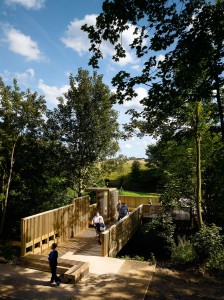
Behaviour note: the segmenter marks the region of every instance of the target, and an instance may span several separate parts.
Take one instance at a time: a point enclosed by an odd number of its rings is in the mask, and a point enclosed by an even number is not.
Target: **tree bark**
[[[10,160],[10,164],[9,173],[6,185],[6,187],[3,183],[3,190],[4,198],[2,202],[1,212],[0,229],[0,236],[2,235],[5,219],[7,207],[9,194],[11,181],[12,177],[14,161],[14,156],[15,152],[16,142],[14,142],[12,148],[11,156]]]
[[[221,132],[222,140],[224,143],[224,128],[223,111],[221,97],[220,92],[220,88],[219,79],[218,75],[215,76],[216,90],[216,96],[218,107],[220,123],[221,127]]]
[[[196,121],[195,125],[196,143],[196,181],[197,179],[196,186],[196,198],[197,216],[197,220],[199,228],[199,229],[203,226],[202,213],[201,205],[202,201],[201,182],[201,136],[199,127],[200,117],[200,102],[198,102],[196,108]]]

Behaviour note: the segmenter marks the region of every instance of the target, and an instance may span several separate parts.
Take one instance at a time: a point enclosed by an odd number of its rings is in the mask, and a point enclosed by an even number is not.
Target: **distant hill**
[[[109,175],[108,176],[107,175],[108,179],[112,180],[116,180],[120,177],[123,176],[127,176],[131,171],[131,167],[134,161],[136,161],[136,160],[140,162],[141,166],[141,170],[143,170],[147,169],[146,164],[146,163],[145,159],[139,159],[133,158],[135,159],[130,159],[125,163],[124,163],[123,167],[123,171],[119,173],[120,172],[113,172]]]

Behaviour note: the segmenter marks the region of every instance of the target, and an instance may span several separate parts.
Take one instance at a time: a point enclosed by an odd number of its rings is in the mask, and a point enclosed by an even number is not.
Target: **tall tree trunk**
[[[197,102],[196,111],[196,121],[195,125],[196,143],[196,180],[197,178],[196,187],[196,197],[197,215],[197,219],[199,228],[200,228],[203,226],[202,213],[201,205],[202,201],[201,182],[201,135],[199,126],[200,118],[200,112],[201,102]]]
[[[14,157],[15,151],[16,143],[15,141],[12,147],[12,150],[10,160],[10,165],[8,177],[6,184],[3,183],[2,186],[2,191],[4,195],[4,198],[2,202],[1,211],[0,228],[0,237],[2,234],[3,228],[5,220],[6,213],[8,201],[9,194],[11,181],[12,177],[14,161]]]
[[[221,98],[220,89],[219,79],[218,75],[215,75],[215,79],[216,93],[216,98],[218,106],[219,116],[221,128],[222,141],[224,142],[224,128],[223,111]]]

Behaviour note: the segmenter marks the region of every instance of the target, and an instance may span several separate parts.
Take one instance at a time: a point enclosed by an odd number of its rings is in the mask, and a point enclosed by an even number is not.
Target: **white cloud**
[[[87,52],[89,51],[90,44],[88,38],[87,34],[81,30],[81,26],[85,24],[86,23],[89,25],[93,25],[95,24],[97,15],[91,14],[93,15],[86,15],[84,19],[80,20],[76,19],[69,24],[65,33],[65,36],[61,38],[61,40],[65,45],[67,47],[72,49],[76,52],[81,56]]]
[[[6,40],[6,41],[9,45],[9,49],[13,52],[20,55],[24,56],[27,61],[40,61],[44,59],[44,57],[38,47],[38,44],[34,41],[28,36],[24,34],[12,27],[8,26],[4,26],[4,32]]]
[[[138,95],[138,96],[134,98],[130,101],[125,101],[123,104],[124,107],[130,109],[130,108],[134,108],[137,109],[142,107],[141,103],[140,105],[140,100],[141,100],[145,97],[147,97],[147,90],[145,88],[139,87],[140,88],[136,88],[135,90]]]
[[[136,71],[140,71],[141,69],[140,65],[134,65],[130,68]]]
[[[121,66],[124,66],[128,64],[132,64],[136,62],[137,60],[135,56],[131,53],[126,50],[126,57],[122,58],[121,57],[117,63]]]
[[[0,77],[4,80],[2,81],[8,81],[12,79],[11,74],[11,72],[7,70],[4,70],[4,71],[0,73]]]
[[[138,157],[138,158],[142,157],[142,158],[146,157],[146,150],[148,145],[151,144],[155,144],[156,141],[152,138],[148,136],[144,136],[143,138],[139,138],[135,136],[128,141],[129,142],[121,140],[119,144],[120,144],[120,153],[121,153],[128,157]]]
[[[44,7],[45,0],[4,0],[5,4],[10,6],[15,5],[21,5],[25,7],[27,9],[32,9],[37,10],[42,8],[43,7]]]
[[[54,86],[50,86],[44,83],[44,81],[40,79],[38,84],[38,88],[43,91],[44,95],[45,95],[45,99],[47,103],[57,105],[58,103],[58,102],[57,98],[61,96],[66,92],[68,91],[69,87],[69,85],[65,85],[61,87]]]
[[[8,70],[4,70],[1,74],[0,72],[0,77],[4,78],[3,79],[3,81],[8,81],[12,82],[13,79],[16,78],[18,82],[18,84],[27,85],[30,81],[32,79],[35,77],[35,73],[34,69],[30,68],[31,69],[28,69],[23,72],[9,72]]]
[[[81,30],[81,26],[85,24],[91,25],[95,26],[97,15],[93,14],[91,15],[87,15],[81,20],[76,19],[69,24],[66,31],[64,36],[61,39],[65,46],[72,49],[76,52],[81,56],[89,52],[90,44],[87,33],[86,33]],[[130,25],[128,30],[124,31],[122,35],[122,45],[126,51],[126,57],[119,60],[118,64],[122,66],[129,64],[136,64],[137,60],[135,55],[128,51],[128,45],[132,42],[134,37],[133,35],[134,27]],[[115,54],[114,47],[108,42],[103,41],[100,47],[101,52],[102,51],[104,58],[112,57]]]
[[[132,149],[134,147],[130,144],[128,143],[123,146],[125,149]]]
[[[16,71],[15,76],[18,80],[19,81],[23,83],[25,83],[23,82],[28,80],[26,79],[29,79],[34,78],[35,74],[35,72],[31,67],[29,70],[28,68],[25,72],[21,73],[17,72]]]
[[[165,55],[161,54],[158,56],[157,56],[156,60],[158,61],[156,62],[163,61],[165,60]]]

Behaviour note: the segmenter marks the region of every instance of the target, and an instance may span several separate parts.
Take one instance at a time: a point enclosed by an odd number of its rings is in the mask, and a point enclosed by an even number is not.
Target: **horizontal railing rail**
[[[139,226],[142,214],[142,205],[141,205],[125,217],[110,227],[109,229],[102,233],[102,256],[106,256],[113,257],[120,251],[133,235],[135,233]]]
[[[128,207],[132,210],[142,204],[148,204],[150,200],[150,202],[155,205],[160,204],[159,200],[159,196],[157,195],[153,195],[149,197],[137,196],[129,196],[119,195],[119,197],[118,197],[120,201],[126,203]]]
[[[50,247],[55,242],[59,244],[66,241],[70,238],[76,235],[84,230],[88,228],[89,222],[90,209],[89,200],[89,196],[85,196],[73,200],[73,203],[70,205],[62,207],[31,216],[21,219],[21,255],[23,256],[29,254],[41,254]]]

